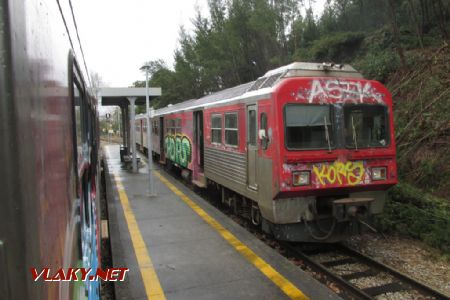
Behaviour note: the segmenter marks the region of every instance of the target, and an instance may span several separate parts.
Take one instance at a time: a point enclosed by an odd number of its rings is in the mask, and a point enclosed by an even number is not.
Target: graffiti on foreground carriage
[[[211,94],[199,99],[190,100],[156,110],[151,121],[153,152],[160,162],[180,167],[183,175],[199,187],[213,186],[221,190],[222,200],[279,239],[294,241],[337,241],[355,232],[360,225],[369,223],[374,215],[382,212],[387,189],[397,182],[392,104],[391,95],[381,83],[364,79],[361,74],[348,65],[305,63],[295,63],[270,71],[255,81]],[[147,146],[145,117],[137,117],[138,143],[144,150]]]

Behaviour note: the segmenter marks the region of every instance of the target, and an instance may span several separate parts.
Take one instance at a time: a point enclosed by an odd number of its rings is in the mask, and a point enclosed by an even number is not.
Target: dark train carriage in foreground
[[[352,233],[357,224],[368,223],[373,215],[382,212],[386,190],[397,182],[392,104],[391,95],[380,82],[366,80],[350,66],[307,63],[294,63],[271,71],[258,80],[197,99],[170,106],[156,111],[151,123],[158,127],[154,133],[153,151],[165,163],[169,162],[182,168],[185,175],[201,188],[211,184],[222,189],[222,201],[234,207],[236,211],[250,217],[255,224],[261,224],[264,230],[272,233],[279,239],[295,241],[336,241]]]
[[[97,268],[100,260],[99,229],[98,130],[96,100],[89,95],[85,65],[77,38],[75,22],[69,1],[7,1],[0,1],[0,49],[2,61],[0,71],[0,182],[1,197],[0,222],[0,299],[98,299],[100,295],[98,281],[54,282],[33,281],[30,269],[35,267],[39,273],[44,268],[50,268],[52,277],[60,268]]]

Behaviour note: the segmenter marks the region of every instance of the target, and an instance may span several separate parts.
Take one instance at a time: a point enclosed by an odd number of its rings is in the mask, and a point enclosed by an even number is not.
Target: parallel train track
[[[390,294],[399,292],[406,293],[411,296],[411,299],[450,299],[449,297],[438,291],[392,268],[342,244],[316,245],[311,245],[287,243],[281,243],[282,247],[286,250],[287,254],[301,260],[308,266],[315,271],[325,275],[334,282],[338,284],[341,289],[345,290],[345,294],[355,299],[376,299],[386,294]],[[379,278],[381,278],[381,284],[374,284]],[[364,286],[364,280],[371,284]]]

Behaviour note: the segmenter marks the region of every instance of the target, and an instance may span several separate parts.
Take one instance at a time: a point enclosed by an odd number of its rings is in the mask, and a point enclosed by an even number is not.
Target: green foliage
[[[419,239],[431,246],[442,250],[448,252],[450,251],[450,204],[447,200],[435,197],[405,183],[401,183],[390,190],[389,197],[383,213],[377,217],[378,226],[381,230],[389,232],[396,231]]]
[[[399,68],[400,62],[397,54],[391,50],[386,50],[382,51],[372,52],[367,53],[364,57],[355,63],[355,67],[367,78],[373,79],[382,82],[386,82],[387,78],[396,70]]]
[[[311,59],[318,62],[329,61],[339,63],[347,63],[352,61],[358,52],[360,46],[365,36],[362,32],[339,32],[325,36],[313,42],[308,52]]]

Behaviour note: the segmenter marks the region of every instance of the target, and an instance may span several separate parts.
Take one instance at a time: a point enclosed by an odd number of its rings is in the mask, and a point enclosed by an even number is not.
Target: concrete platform
[[[340,299],[336,295],[311,277],[198,196],[155,166],[155,184],[157,197],[146,196],[148,175],[145,166],[140,166],[139,173],[134,174],[126,170],[120,165],[119,146],[109,145],[104,147],[110,236],[114,267],[126,267],[130,269],[126,281],[115,283],[116,299],[308,299]]]

